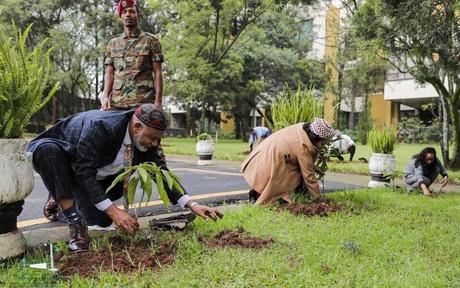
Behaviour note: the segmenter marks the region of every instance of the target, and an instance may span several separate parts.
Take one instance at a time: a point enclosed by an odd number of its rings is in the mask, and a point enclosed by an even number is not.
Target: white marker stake
[[[50,261],[51,265],[50,269],[47,269],[52,272],[56,272],[59,270],[54,267],[54,257],[53,244],[51,243],[49,244],[50,248]]]

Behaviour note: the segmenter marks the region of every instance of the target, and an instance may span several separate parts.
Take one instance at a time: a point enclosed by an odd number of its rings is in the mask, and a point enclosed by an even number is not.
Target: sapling
[[[169,189],[176,189],[184,195],[184,191],[179,182],[179,177],[172,172],[171,171],[162,169],[153,162],[146,162],[138,165],[122,167],[123,172],[118,175],[107,189],[106,194],[118,183],[124,181],[127,176],[129,178],[125,208],[127,210],[129,206],[127,205],[134,205],[134,200],[137,187],[139,183],[143,194],[137,208],[140,208],[145,194],[147,197],[146,203],[151,200],[153,183],[155,180],[159,197],[167,208],[171,204],[166,191],[165,187],[165,183]],[[137,219],[137,212],[136,207],[134,207],[135,215]]]

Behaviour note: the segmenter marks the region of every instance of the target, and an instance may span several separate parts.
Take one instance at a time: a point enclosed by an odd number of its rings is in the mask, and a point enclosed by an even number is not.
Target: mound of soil
[[[236,246],[245,248],[258,249],[262,248],[271,244],[275,242],[272,237],[264,238],[245,236],[246,232],[242,227],[238,227],[240,228],[234,230],[226,229],[221,231],[214,236],[212,240],[209,240],[202,236],[199,236],[199,240],[203,243],[210,247],[234,247]]]
[[[175,242],[162,242],[159,248],[155,250],[154,256],[150,247],[150,240],[146,239],[132,241],[121,236],[117,235],[110,238],[111,248],[104,246],[101,250],[95,251],[84,252],[76,254],[68,254],[60,257],[58,266],[60,275],[71,276],[77,274],[84,277],[90,277],[102,271],[106,272],[127,273],[136,272],[148,269],[154,270],[159,268],[164,265],[172,264],[174,260],[174,254]]]
[[[320,216],[322,217],[327,216],[331,213],[343,210],[342,204],[335,202],[329,202],[323,201],[316,203],[302,203],[290,204],[282,205],[277,208],[277,211],[288,211],[296,215],[315,216]]]

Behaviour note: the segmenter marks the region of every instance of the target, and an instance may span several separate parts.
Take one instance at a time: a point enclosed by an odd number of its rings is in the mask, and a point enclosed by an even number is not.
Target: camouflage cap
[[[124,8],[136,6],[137,4],[137,0],[120,0],[118,3],[116,8],[117,14],[120,18]]]
[[[166,130],[168,125],[168,121],[165,113],[160,110],[156,105],[149,103],[140,106],[136,109],[134,113],[139,120],[144,124],[149,127],[156,129],[162,130]]]

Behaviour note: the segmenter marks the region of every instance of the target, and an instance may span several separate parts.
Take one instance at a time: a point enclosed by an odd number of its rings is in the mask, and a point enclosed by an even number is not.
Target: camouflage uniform
[[[164,59],[159,41],[152,34],[144,32],[138,28],[129,39],[125,32],[110,40],[107,46],[107,49],[105,65],[114,65],[114,80],[110,103],[112,108],[119,109],[126,109],[136,107],[144,103],[153,103],[155,99],[155,91],[153,75],[153,62],[158,62],[162,63]]]

